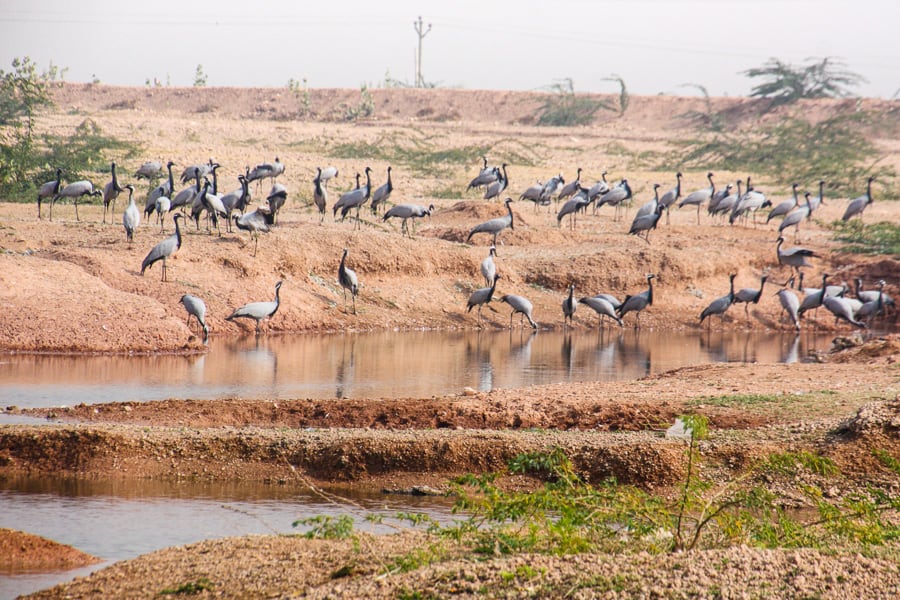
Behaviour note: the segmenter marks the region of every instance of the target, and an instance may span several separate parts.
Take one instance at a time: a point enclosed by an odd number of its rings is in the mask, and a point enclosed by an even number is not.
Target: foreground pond
[[[212,339],[206,356],[80,356],[0,355],[0,386],[3,404],[27,408],[118,401],[147,401],[165,399],[209,399],[229,397],[288,399],[432,397],[459,393],[467,386],[481,391],[564,382],[634,379],[688,365],[740,361],[768,363],[806,361],[811,351],[828,351],[835,333],[822,333],[672,332],[618,330],[579,330],[568,333],[558,331],[402,332],[332,335],[291,335]]]
[[[446,498],[383,494],[378,492],[348,495],[342,491],[337,503],[295,485],[269,485],[249,483],[180,483],[145,481],[95,481],[24,477],[0,479],[0,527],[25,531],[70,545],[104,560],[102,564],[62,572],[14,574],[0,572],[0,598],[9,598],[43,589],[90,573],[117,561],[131,558],[166,547],[187,544],[207,539],[253,534],[298,533],[305,531],[304,527],[291,527],[297,519],[320,515],[338,516],[348,514],[354,517],[356,530],[377,533],[394,532],[389,526],[370,523],[364,517],[375,514],[392,516],[398,512],[425,512],[438,519],[450,520],[452,501]],[[340,504],[340,498],[346,498],[353,503]]]

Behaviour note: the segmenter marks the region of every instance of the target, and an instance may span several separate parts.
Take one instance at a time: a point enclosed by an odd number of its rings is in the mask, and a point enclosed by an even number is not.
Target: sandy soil
[[[0,314],[0,347],[11,352],[205,352],[178,299],[186,292],[205,298],[213,336],[252,335],[252,327],[223,320],[233,308],[250,301],[272,299],[274,283],[283,279],[280,310],[264,327],[270,335],[320,331],[475,328],[477,317],[464,311],[468,294],[483,284],[478,268],[489,242],[481,236],[463,243],[472,225],[504,213],[502,205],[462,191],[479,166],[478,148],[486,148],[492,162],[523,156],[534,166],[511,163],[511,197],[535,180],[585,167],[584,182],[606,168],[613,179],[627,174],[641,205],[656,181],[671,187],[671,174],[643,170],[635,156],[642,150],[664,150],[691,125],[682,115],[702,108],[695,98],[636,98],[624,119],[601,115],[595,127],[549,129],[530,126],[537,100],[530,94],[455,91],[375,90],[376,118],[350,124],[339,119],[343,104],[358,102],[358,91],[314,91],[308,117],[287,90],[126,89],[103,86],[70,86],[58,91],[59,110],[41,119],[40,127],[65,134],[89,116],[108,134],[140,141],[146,149],[140,159],[119,162],[123,181],[144,159],[173,160],[180,166],[214,157],[227,191],[244,167],[280,156],[290,196],[277,228],[261,238],[256,257],[245,233],[210,234],[191,225],[164,284],[157,265],[141,278],[140,262],[149,249],[164,237],[153,223],[141,226],[132,245],[121,229],[121,197],[113,224],[102,224],[99,205],[81,206],[79,223],[70,205],[56,205],[52,222],[37,219],[35,205],[0,204],[0,297],[11,309]],[[280,485],[409,486],[425,483],[441,489],[451,475],[497,469],[518,452],[562,445],[584,475],[595,482],[609,476],[664,492],[681,475],[683,444],[661,434],[677,415],[693,409],[708,415],[718,436],[703,450],[714,476],[727,479],[772,450],[807,449],[824,454],[841,465],[843,492],[872,482],[896,493],[900,482],[871,456],[871,448],[898,449],[898,338],[889,336],[803,365],[709,365],[685,369],[630,383],[557,385],[433,399],[388,399],[371,401],[237,400],[122,403],[33,411],[71,424],[0,427],[0,474],[38,472],[103,477],[258,479]],[[775,262],[775,226],[696,224],[694,211],[675,212],[646,242],[626,234],[631,216],[617,222],[608,208],[580,220],[576,232],[556,227],[555,215],[515,202],[515,229],[501,234],[498,294],[517,293],[532,299],[540,327],[562,327],[561,300],[570,281],[581,296],[605,291],[621,296],[646,289],[645,274],[657,274],[654,304],[640,318],[642,327],[667,330],[697,328],[701,308],[727,291],[728,273],[737,272],[737,287],[754,287],[765,269],[782,282],[788,273]],[[226,540],[161,551],[47,592],[42,597],[147,597],[205,576],[214,581],[216,597],[316,596],[393,598],[405,588],[449,593],[476,594],[466,581],[500,581],[511,566],[499,560],[481,566],[458,556],[405,576],[377,577],[381,557],[422,545],[415,535],[391,540],[365,540],[365,558],[346,545],[277,538]],[[394,165],[394,202],[434,203],[435,215],[419,225],[415,240],[400,237],[398,224],[383,224],[366,211],[362,228],[318,217],[309,206],[314,167],[332,163],[341,170],[328,203],[351,186],[351,175],[370,164],[380,185],[387,163],[378,159],[342,158],[341,143],[418,144],[431,148],[473,148],[472,164],[423,176]],[[896,563],[871,560],[861,572],[857,561],[800,552],[764,552],[743,548],[691,557],[701,567],[731,561],[735,573],[694,581],[700,591],[721,584],[729,592],[791,597],[794,590],[841,598],[864,589],[879,597],[893,597],[900,587]],[[828,271],[836,281],[888,279],[887,291],[897,297],[898,258],[841,254],[824,224],[840,217],[847,200],[833,199],[800,234],[799,242],[820,254],[810,275]],[[582,569],[602,571],[614,562],[632,594],[681,596],[693,588],[671,581],[669,558],[584,556]],[[746,320],[740,308],[713,328],[780,329],[774,284]],[[335,273],[344,247],[362,283],[356,315],[345,304]],[[740,125],[760,118],[751,101],[716,99]],[[813,119],[855,108],[851,102],[814,102],[800,108]],[[529,557],[577,588],[577,568],[546,557]],[[897,202],[876,202],[866,211],[866,221],[899,219]],[[709,399],[748,392],[769,395],[764,403],[724,406]],[[508,326],[506,305],[483,311],[487,328]],[[820,313],[817,326],[852,341],[852,331]],[[353,578],[334,582],[328,575],[352,558],[358,566]],[[889,128],[877,142],[900,164],[897,140]],[[739,573],[766,571],[774,588],[758,588]],[[581,306],[574,326],[596,328],[598,320]],[[703,187],[705,173],[686,173],[685,190]],[[833,436],[847,422],[864,423],[853,435]],[[527,595],[528,582],[517,586],[491,595]],[[896,117],[895,104],[872,102],[872,108]],[[137,202],[142,206],[147,184],[140,182]],[[747,174],[720,173],[721,183]],[[768,190],[778,200],[787,190]]]

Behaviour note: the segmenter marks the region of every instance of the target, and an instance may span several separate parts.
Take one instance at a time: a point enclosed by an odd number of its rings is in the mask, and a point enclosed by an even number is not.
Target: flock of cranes
[[[147,179],[150,183],[143,212],[136,207],[133,184],[120,185],[116,162],[111,163],[111,179],[100,191],[87,179],[62,186],[63,170],[56,169],[56,178],[40,186],[38,197],[38,218],[44,201],[50,201],[49,219],[56,200],[73,199],[78,218],[77,202],[85,196],[102,196],[104,224],[108,213],[115,214],[115,203],[121,193],[128,193],[128,202],[121,219],[130,244],[143,216],[148,219],[155,213],[163,233],[167,215],[171,212],[175,231],[152,248],[141,263],[141,275],[161,260],[161,280],[167,282],[167,260],[183,246],[181,219],[191,218],[199,231],[201,216],[206,212],[208,232],[212,223],[220,236],[219,219],[224,219],[229,232],[232,225],[249,233],[257,254],[260,234],[273,228],[289,194],[286,187],[275,180],[286,171],[278,156],[273,163],[263,163],[238,175],[239,188],[219,195],[217,162],[210,161],[184,167],[179,178],[184,187],[176,191],[174,162],[145,162],[134,173],[135,179]],[[849,289],[844,286],[819,289],[805,289],[803,303],[791,289],[798,280],[802,287],[803,269],[811,266],[808,260],[818,256],[814,251],[799,246],[783,249],[785,231],[793,227],[798,237],[800,227],[824,201],[824,181],[818,181],[818,196],[804,195],[805,203],[799,202],[799,184],[792,185],[792,196],[769,210],[764,223],[780,218],[775,250],[778,265],[791,268],[791,276],[776,294],[797,329],[804,312],[823,306],[837,318],[861,327],[894,303],[883,291],[884,281],[877,292],[869,290],[864,301],[857,282],[857,300],[845,297]],[[696,207],[698,224],[704,206],[712,219],[727,218],[730,225],[756,218],[757,213],[773,203],[752,185],[750,176],[717,190],[713,172],[705,174],[709,186],[682,194],[682,172],[677,172],[674,186],[660,195],[661,184],[653,184],[653,197],[637,209],[628,232],[648,242],[665,211],[668,225],[670,208]],[[634,202],[633,190],[624,176],[616,183],[609,183],[606,170],[591,186],[582,185],[582,167],[568,184],[561,173],[527,188],[518,199],[533,201],[535,209],[557,202],[557,227],[568,216],[570,229],[575,229],[577,216],[609,205],[615,209],[614,222],[621,219],[619,212]],[[622,327],[626,314],[635,312],[635,328],[640,326],[640,313],[653,304],[653,274],[648,274],[647,289],[619,300],[607,292],[575,299],[575,283],[570,284],[562,306],[564,328],[572,322],[579,304],[596,312],[601,328],[606,319]],[[495,261],[499,235],[507,229],[514,230],[513,198],[507,197],[503,202],[506,214],[475,225],[467,232],[466,244],[478,233],[491,235],[490,251],[479,267],[486,285],[470,293],[466,312],[478,307],[478,324],[482,324],[482,308],[492,301],[500,276]],[[334,220],[354,213],[354,228],[360,228],[360,210],[368,202],[374,216],[388,206],[393,190],[392,167],[388,165],[385,183],[373,190],[372,169],[368,166],[356,176],[356,186],[340,195],[331,207]],[[748,305],[759,303],[769,273],[762,275],[759,288],[734,289],[735,273],[730,276],[729,293],[711,302],[700,315],[700,324],[718,314],[722,322],[730,306],[745,303],[745,316],[749,319]],[[491,167],[484,156],[482,167],[465,190],[483,188],[486,201],[498,198],[510,187],[508,163]],[[393,204],[382,215],[381,222],[401,218],[400,234],[413,238],[408,223],[433,214],[435,205]],[[277,282],[274,302],[253,302],[237,309],[226,319],[254,318],[258,334],[261,323],[277,313],[282,282]],[[328,182],[339,175],[335,167],[318,168],[312,182],[312,199],[322,224],[328,205]],[[349,249],[344,248],[337,272],[346,305],[349,291],[354,315],[360,286],[357,274],[347,265]],[[515,313],[537,330],[532,303],[522,295],[506,294],[497,299],[510,307],[510,329]],[[180,299],[190,317],[196,317],[207,340],[206,305],[197,296],[185,295]],[[858,217],[872,201],[872,177],[868,178],[865,195],[851,200],[842,219]],[[266,197],[266,205],[251,211],[251,183],[259,187],[267,178],[273,187]],[[152,183],[165,173],[159,186]]]

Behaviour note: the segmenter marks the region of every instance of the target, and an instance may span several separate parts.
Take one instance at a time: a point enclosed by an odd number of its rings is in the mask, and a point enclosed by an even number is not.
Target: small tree
[[[194,80],[193,87],[206,87],[208,78],[203,69],[202,64],[198,64],[195,72],[195,76]]]
[[[751,97],[773,98],[773,106],[792,103],[800,99],[847,97],[852,94],[850,88],[867,81],[863,77],[844,68],[844,64],[833,57],[826,57],[819,60],[809,58],[805,66],[796,66],[772,57],[763,66],[749,69],[740,73],[754,79],[759,78],[763,81],[751,90]]]
[[[577,96],[574,91],[574,81],[570,78],[564,78],[548,87],[552,93],[546,97],[537,120],[537,126],[573,126],[590,124],[595,113],[601,108],[613,110],[607,103],[584,96]]]
[[[58,73],[58,69],[54,69],[52,73],[38,73],[36,64],[28,57],[13,59],[11,72],[0,70],[0,191],[5,195],[21,191],[30,185],[29,174],[39,163],[39,157],[34,146],[34,119],[40,109],[53,104],[49,89],[52,82]]]

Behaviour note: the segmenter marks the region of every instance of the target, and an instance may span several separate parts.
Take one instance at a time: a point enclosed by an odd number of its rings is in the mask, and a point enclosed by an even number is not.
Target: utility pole
[[[429,22],[427,29],[423,29],[423,21],[421,16],[419,16],[418,21],[414,21],[414,28],[418,36],[418,47],[416,57],[415,72],[415,87],[425,87],[424,79],[422,75],[422,49],[424,37],[430,32],[432,26]]]

